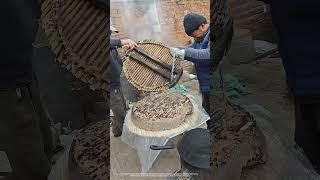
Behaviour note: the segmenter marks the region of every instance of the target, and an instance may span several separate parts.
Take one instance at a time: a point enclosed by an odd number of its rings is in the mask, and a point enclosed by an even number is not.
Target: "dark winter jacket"
[[[0,20],[1,24],[0,33],[2,37],[0,44],[0,52],[1,56],[0,63],[0,89],[4,89],[20,87],[30,83],[32,78],[32,67],[31,63],[33,48],[32,44],[35,38],[36,33],[38,24],[37,21],[40,15],[40,9],[37,0],[2,0],[0,8]]]
[[[212,64],[212,60],[210,58],[210,40],[209,36],[210,34],[210,30],[209,28],[202,42],[195,42],[189,47],[185,49],[185,59],[194,63],[200,87],[200,91],[203,92],[210,92],[210,72]]]
[[[320,95],[320,19],[320,13],[319,9],[320,5],[320,0],[273,0],[271,3],[271,8],[274,24],[277,30],[279,38],[279,48],[283,61],[286,72],[288,84],[292,91],[296,95]]]

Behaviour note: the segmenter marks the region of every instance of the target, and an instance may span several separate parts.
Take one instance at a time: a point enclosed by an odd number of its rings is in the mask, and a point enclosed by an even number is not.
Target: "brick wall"
[[[161,32],[153,34],[150,34],[150,27],[152,26],[152,22],[145,16],[148,10],[146,7],[146,2],[151,2],[154,0],[134,0],[136,1],[128,0],[124,2],[117,0],[111,0],[111,16],[113,25],[121,32],[116,36],[123,37],[128,37],[132,38],[136,40],[141,40],[149,38],[156,39],[161,41],[170,46],[179,46],[188,44],[190,38],[185,34],[183,26],[183,18],[185,14],[191,11],[204,15],[209,22],[210,12],[210,0],[155,0],[156,8],[158,19],[160,26]]]
[[[155,0],[156,4],[159,21],[161,28],[161,33],[154,35],[146,36],[154,39],[155,37],[167,44],[173,46],[186,45],[190,39],[184,32],[183,23],[183,18],[186,13],[190,11],[199,13],[205,16],[209,22],[210,8],[210,0]],[[111,15],[113,23],[120,32],[117,36],[122,37],[128,37],[140,40],[148,29],[151,25],[147,22],[143,22],[143,20],[147,21],[143,17],[146,12],[145,6],[146,2],[151,2],[154,0],[111,0]],[[229,0],[231,15],[233,17],[235,26],[245,29],[249,29],[256,39],[263,39],[270,40],[270,37],[265,36],[272,36],[272,26],[270,13],[264,13],[264,3],[256,0]],[[126,21],[124,17],[125,15],[130,16],[130,20]],[[133,3],[135,7],[131,7]],[[131,30],[131,34],[127,32]]]

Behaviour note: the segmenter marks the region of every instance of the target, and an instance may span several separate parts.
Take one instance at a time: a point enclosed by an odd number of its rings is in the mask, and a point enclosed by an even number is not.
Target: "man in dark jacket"
[[[180,59],[184,59],[190,61],[194,63],[202,95],[203,102],[203,106],[207,113],[210,113],[210,102],[209,100],[210,96],[211,84],[210,73],[213,61],[210,58],[210,29],[208,24],[206,18],[198,14],[192,13],[188,13],[184,18],[183,22],[186,34],[194,38],[195,42],[186,48],[185,49],[171,48],[171,54],[179,58]],[[207,125],[209,126],[210,122],[208,120]]]
[[[286,76],[289,88],[295,99],[295,141],[297,145],[301,147],[318,172],[320,172],[320,93],[320,52],[319,54],[320,42],[320,10],[319,12],[320,1],[316,0],[307,0],[303,1],[295,0],[283,0],[279,1],[273,0],[264,0],[264,2],[271,4],[271,7],[273,22],[277,30],[278,36],[278,44],[280,53],[283,60],[283,64],[286,71]]]
[[[0,49],[1,53],[0,68],[0,113],[1,117],[0,124],[0,148],[6,152],[12,168],[12,179],[17,180],[46,180],[50,171],[50,164],[45,151],[45,144],[51,139],[42,135],[43,128],[48,129],[48,122],[43,123],[39,120],[43,120],[40,116],[44,115],[43,109],[41,109],[39,94],[36,79],[33,72],[31,62],[33,51],[32,44],[35,38],[38,24],[37,20],[40,14],[40,8],[37,0],[30,0],[26,1],[18,0],[5,0],[1,2],[0,11],[0,15],[2,25],[0,29],[0,34],[2,35]]]
[[[124,97],[121,89],[120,76],[122,69],[122,61],[117,51],[117,48],[121,48],[122,47],[125,51],[129,51],[133,49],[137,45],[133,40],[129,39],[110,38],[111,59],[110,66],[111,87],[110,92],[110,104],[112,111],[114,115],[112,123],[112,130],[115,137],[117,137],[121,136],[122,132],[123,125],[126,113],[126,105]],[[113,32],[118,32],[112,25],[109,29]]]

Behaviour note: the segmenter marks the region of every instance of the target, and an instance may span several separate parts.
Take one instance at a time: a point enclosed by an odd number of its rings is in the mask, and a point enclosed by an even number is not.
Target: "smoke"
[[[167,26],[164,31],[162,31],[161,22],[161,15],[157,6],[157,0],[111,0],[111,9],[115,8],[120,10],[120,20],[122,33],[128,37],[137,41],[141,41],[147,39],[152,39],[167,43],[175,38],[167,34],[168,28]],[[117,26],[116,24],[113,25]]]

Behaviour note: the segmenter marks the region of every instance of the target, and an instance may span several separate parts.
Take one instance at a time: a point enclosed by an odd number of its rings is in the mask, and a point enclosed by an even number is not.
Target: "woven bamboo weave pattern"
[[[128,56],[123,64],[123,71],[129,82],[139,90],[144,91],[161,91],[169,88],[169,83],[168,79],[164,78],[164,77],[138,62],[133,60]],[[152,40],[145,40],[137,44],[138,46],[149,54],[155,57],[161,61],[171,66],[173,65],[173,62],[176,62],[174,67],[178,69],[182,69],[179,60],[176,60],[171,56],[169,48],[165,45],[159,42]],[[147,62],[152,64],[155,68],[156,67],[165,73],[170,73],[170,70],[164,68],[153,62],[149,59],[144,56],[133,51],[134,55]]]
[[[107,68],[109,64],[109,60],[108,55],[109,49],[107,45],[109,42],[109,32],[108,27],[109,21],[107,9],[96,7],[91,1],[83,0],[44,0],[41,5],[41,23],[48,38],[50,48],[56,56],[56,60],[76,77],[89,85],[92,90],[101,90],[107,93]]]

